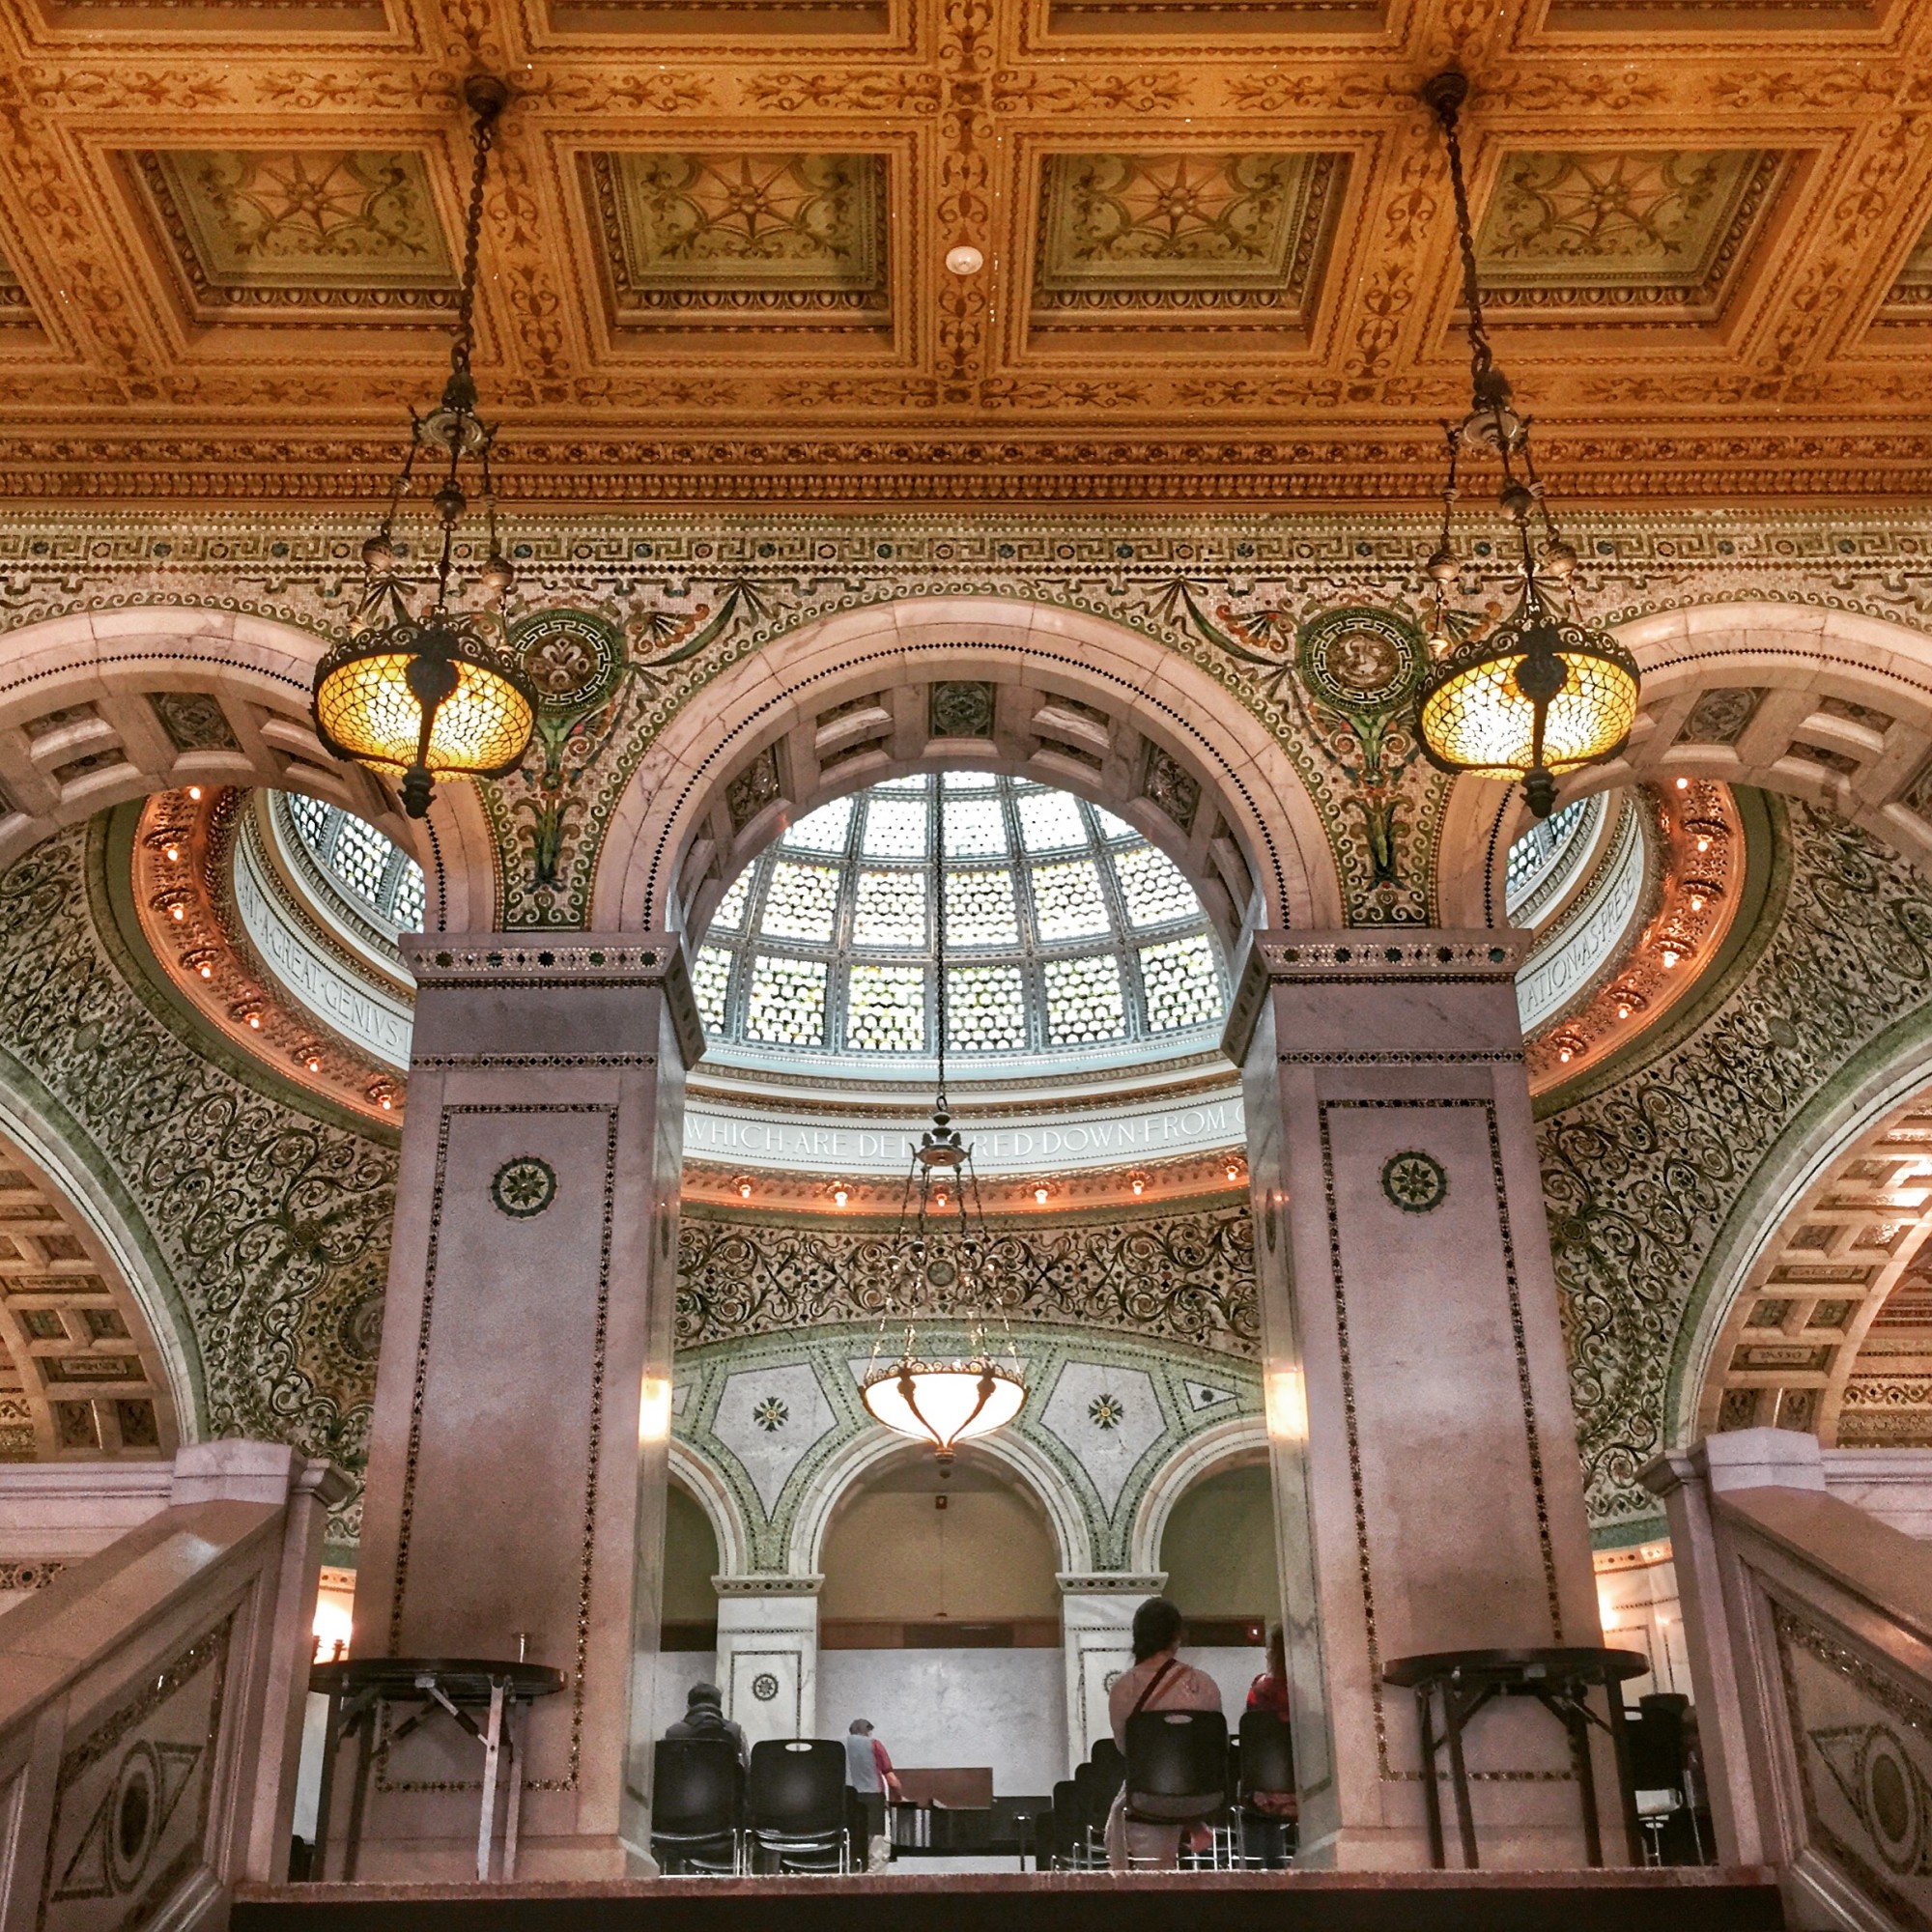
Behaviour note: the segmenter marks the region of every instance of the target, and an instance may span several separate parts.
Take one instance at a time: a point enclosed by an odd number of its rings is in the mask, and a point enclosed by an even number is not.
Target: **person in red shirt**
[[[1253,1680],[1246,1700],[1246,1709],[1272,1712],[1286,1721],[1291,1714],[1284,1628],[1278,1623],[1269,1627],[1266,1649],[1266,1669]],[[1295,1792],[1254,1791],[1249,1794],[1248,1804],[1264,1819],[1265,1861],[1272,1868],[1288,1862],[1285,1827],[1298,1818],[1298,1798]]]

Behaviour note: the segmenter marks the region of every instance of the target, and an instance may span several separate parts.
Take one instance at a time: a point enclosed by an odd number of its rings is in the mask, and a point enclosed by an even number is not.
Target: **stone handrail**
[[[286,1876],[315,1590],[327,1510],[349,1492],[341,1472],[280,1445],[225,1440],[183,1448],[156,1511],[0,1617],[0,1787],[9,1828],[0,1932],[61,1923],[78,1907],[89,1923],[157,1922],[184,1929],[220,1921],[232,1882]]]
[[[1666,1501],[1690,1657],[1699,1734],[1720,1861],[1772,1864],[1779,1871],[1793,1923],[1878,1931],[1932,1918],[1932,1548],[1828,1489],[1825,1461],[1816,1438],[1776,1429],[1727,1433],[1652,1463],[1643,1480]]]

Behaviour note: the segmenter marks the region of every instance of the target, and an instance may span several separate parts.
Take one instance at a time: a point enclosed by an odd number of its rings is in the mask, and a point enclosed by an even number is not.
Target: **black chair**
[[[1680,1814],[1689,1814],[1696,1861],[1702,1862],[1701,1835],[1697,1831],[1688,1765],[1686,1719],[1690,1700],[1682,1694],[1656,1692],[1639,1698],[1636,1716],[1627,1720],[1627,1749],[1639,1821],[1649,1840],[1646,1861],[1657,1865],[1664,1862],[1665,1833]]]
[[[1053,1788],[1051,1811],[1044,1823],[1037,1861],[1043,1868],[1073,1869],[1079,1806],[1076,1783],[1071,1778],[1056,1781]]]
[[[1075,1867],[1079,1869],[1096,1869],[1105,1864],[1104,1837],[1107,1811],[1099,1802],[1098,1774],[1091,1758],[1076,1768],[1074,1778],[1075,1794]]]
[[[1259,1861],[1267,1868],[1280,1868],[1292,1862],[1296,1833],[1293,1822],[1255,1808],[1256,1795],[1296,1792],[1292,1725],[1286,1717],[1275,1711],[1252,1709],[1243,1712],[1238,1730],[1237,1776],[1241,1859],[1243,1864],[1257,1862],[1249,1848],[1254,1842],[1261,1846]]]
[[[740,1864],[745,1776],[735,1746],[724,1737],[660,1741],[656,1744],[651,1826],[653,1855],[666,1872],[734,1873]]]
[[[838,1740],[763,1740],[753,1747],[746,1795],[746,1828],[753,1854],[770,1859],[775,1871],[849,1871],[850,1846],[846,1824],[845,1746]]]
[[[1123,1784],[1125,1773],[1125,1758],[1120,1747],[1108,1737],[1094,1743],[1089,1757],[1094,1772],[1094,1793],[1103,1820]]]
[[[1130,1717],[1125,1729],[1125,1813],[1130,1822],[1185,1825],[1205,1824],[1228,1807],[1228,1731],[1219,1711],[1141,1711]]]

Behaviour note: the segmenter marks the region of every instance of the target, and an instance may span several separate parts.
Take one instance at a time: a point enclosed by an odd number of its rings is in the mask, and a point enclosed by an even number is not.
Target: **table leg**
[[[1433,1866],[1438,1869],[1446,1868],[1446,1856],[1436,1765],[1436,1747],[1433,1720],[1433,1691],[1428,1685],[1419,1685],[1416,1690],[1425,1805]]]
[[[1463,1724],[1473,1710],[1473,1705],[1459,1709],[1454,1686],[1444,1685],[1444,1715],[1454,1795],[1456,1800],[1464,1869],[1479,1869],[1479,1859],[1463,1744]]]
[[[502,1876],[505,1884],[515,1881],[523,1781],[518,1742],[517,1706],[512,1702],[506,1706],[504,1717],[505,1746],[509,1779]],[[528,1718],[526,1714],[523,1727],[526,1732]]]
[[[489,1718],[484,1737],[484,1758],[477,1849],[477,1877],[479,1883],[488,1884],[491,1878],[491,1861],[495,1826],[503,1715],[504,1686],[499,1680],[492,1683]]]
[[[1633,1771],[1630,1760],[1628,1736],[1620,1682],[1610,1681],[1605,1686],[1608,1711],[1608,1726],[1613,1745],[1630,1862],[1634,1866],[1643,1864],[1641,1827],[1636,1808]]]
[[[1588,1718],[1577,1700],[1568,1699],[1560,1713],[1569,1734],[1582,1808],[1587,1861],[1592,1868],[1601,1867],[1604,1862],[1600,1822]]]
[[[388,1706],[378,1698],[371,1702],[359,1715],[360,1737],[356,1770],[351,1795],[351,1810],[345,1841],[343,1883],[352,1882],[355,1879],[367,1794],[374,1757],[376,1734]]]

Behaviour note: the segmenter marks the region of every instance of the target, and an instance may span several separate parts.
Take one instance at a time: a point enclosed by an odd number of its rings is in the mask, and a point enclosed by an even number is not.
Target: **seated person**
[[[721,1738],[732,1743],[742,1766],[748,1761],[748,1747],[742,1727],[724,1717],[722,1710],[722,1694],[718,1687],[708,1682],[699,1682],[690,1689],[685,1716],[668,1726],[665,1736],[668,1740]]]
[[[1221,1711],[1220,1691],[1211,1678],[1179,1661],[1176,1652],[1186,1640],[1185,1624],[1176,1605],[1159,1596],[1141,1604],[1132,1624],[1133,1666],[1120,1676],[1109,1694],[1110,1724],[1116,1744],[1124,1751],[1127,1720],[1141,1711]],[[1125,1787],[1115,1800],[1107,1820],[1106,1838],[1110,1870],[1127,1870],[1136,1865],[1177,1866],[1183,1826],[1175,1823],[1131,1821],[1125,1813]],[[1194,1827],[1189,1840],[1197,1849],[1211,1841],[1206,1827]]]
[[[1278,1622],[1269,1627],[1266,1650],[1266,1669],[1253,1680],[1246,1700],[1246,1709],[1271,1711],[1286,1720],[1290,1715],[1288,1676],[1285,1656],[1285,1630]],[[1256,1792],[1249,1794],[1253,1808],[1268,1816],[1292,1820],[1298,1816],[1298,1802],[1294,1792]]]

